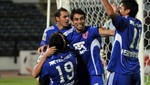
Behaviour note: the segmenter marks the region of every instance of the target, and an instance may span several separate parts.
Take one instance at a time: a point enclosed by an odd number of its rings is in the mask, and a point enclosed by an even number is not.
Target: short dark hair
[[[71,12],[70,19],[73,20],[74,13],[75,14],[80,14],[84,16],[85,19],[86,17],[86,13],[81,9],[80,8],[76,9],[74,8]]]
[[[54,17],[60,17],[62,11],[68,12],[67,9],[66,9],[62,7],[57,10],[56,11],[54,15],[56,16]]]
[[[135,18],[136,14],[137,16],[138,9],[138,5],[136,1],[134,0],[122,0],[121,2],[125,8],[125,10],[128,9],[130,9],[129,16]]]
[[[61,33],[60,32],[57,32],[53,33],[49,39],[49,47],[55,46],[57,50],[57,52],[61,52],[66,49],[67,45],[67,41],[65,36]],[[65,43],[64,41],[65,39]],[[64,38],[64,39],[63,40],[63,38]]]

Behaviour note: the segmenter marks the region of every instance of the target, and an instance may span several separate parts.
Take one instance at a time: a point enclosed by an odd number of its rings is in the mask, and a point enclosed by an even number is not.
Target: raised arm
[[[104,7],[108,15],[109,16],[113,19],[115,19],[117,16],[117,14],[114,10],[111,5],[108,1],[109,0],[102,0]]]

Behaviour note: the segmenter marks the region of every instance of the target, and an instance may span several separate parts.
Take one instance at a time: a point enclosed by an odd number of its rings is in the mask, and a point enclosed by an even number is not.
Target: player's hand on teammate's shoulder
[[[47,48],[46,52],[43,54],[47,57],[48,57],[54,54],[57,50],[55,46],[52,47],[48,48]]]
[[[38,48],[38,54],[39,54],[48,48],[48,45],[44,45]]]

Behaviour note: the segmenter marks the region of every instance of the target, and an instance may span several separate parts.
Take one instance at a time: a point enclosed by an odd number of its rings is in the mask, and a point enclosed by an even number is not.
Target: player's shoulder
[[[97,26],[86,26],[87,29],[92,29],[99,28]]]
[[[129,21],[129,23],[137,27],[142,27],[142,23],[139,19],[135,18],[130,18]]]
[[[136,21],[137,23],[142,25],[142,22],[138,19],[136,19]]]
[[[65,52],[63,56],[64,56],[63,59],[67,60],[71,60],[71,62],[77,61],[76,60],[76,55],[73,51],[69,50]]]
[[[73,25],[72,27],[63,33],[66,37],[67,36],[72,33],[74,33],[72,32],[76,29],[75,28]]]
[[[46,28],[45,31],[45,32],[50,31],[55,29],[55,26],[53,25],[51,26]]]
[[[99,27],[95,26],[86,26],[87,30],[91,32],[93,32],[97,31]]]
[[[73,56],[77,55],[76,54],[74,50],[70,49],[68,50],[68,54],[71,54]]]

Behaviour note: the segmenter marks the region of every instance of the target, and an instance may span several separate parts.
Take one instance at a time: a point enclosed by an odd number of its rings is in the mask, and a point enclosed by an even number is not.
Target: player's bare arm
[[[118,13],[117,4],[115,3],[111,4],[110,4],[113,9],[115,13]]]
[[[37,63],[34,67],[32,72],[32,76],[35,78],[37,78],[41,70],[42,66],[46,59],[46,58],[47,57],[43,56],[39,63]]]
[[[117,14],[112,7],[111,4],[109,4],[108,0],[102,0],[103,4],[108,15],[109,16],[113,19],[115,19],[117,16]]]
[[[109,30],[105,28],[101,27],[100,29],[99,27],[99,33],[100,35],[105,37],[106,36],[113,36],[115,34],[115,30]]]
[[[32,75],[34,78],[38,77],[39,74],[41,70],[42,66],[46,59],[48,57],[55,53],[57,49],[55,48],[57,47],[49,47],[51,48],[47,48],[46,52],[44,53],[42,58],[39,63],[36,64],[33,69]]]

